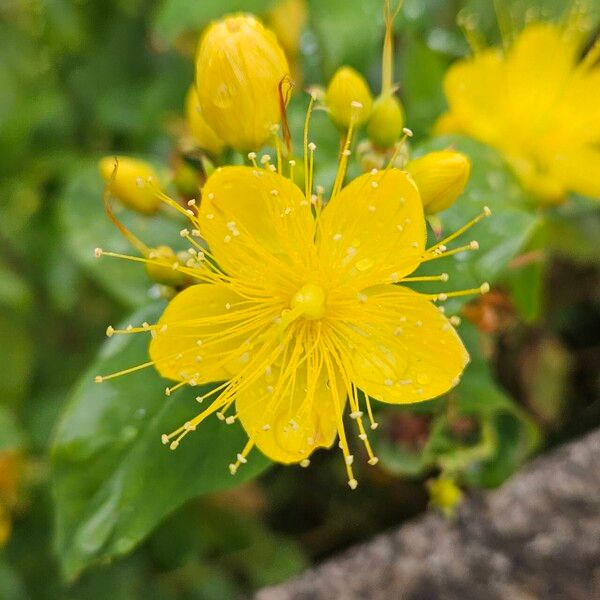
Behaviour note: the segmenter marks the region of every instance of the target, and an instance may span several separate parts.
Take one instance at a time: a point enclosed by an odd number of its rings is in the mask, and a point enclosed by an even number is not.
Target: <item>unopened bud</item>
[[[433,214],[443,211],[452,205],[463,191],[469,178],[471,165],[469,159],[463,154],[449,150],[445,150],[427,154],[408,163],[407,170],[413,178],[419,190],[426,214]]]
[[[388,95],[377,98],[373,105],[371,116],[368,124],[367,131],[369,138],[376,147],[383,148],[390,148],[400,139],[403,134],[403,129],[405,120],[403,107],[398,97],[394,95]]]
[[[226,17],[210,25],[202,37],[196,57],[196,87],[203,116],[208,124],[225,143],[239,151],[259,150],[273,134],[273,126],[279,123],[281,116],[279,84],[289,75],[289,68],[285,55],[274,34],[266,28],[254,16],[238,14]]]
[[[274,32],[285,51],[286,55],[292,60],[298,56],[300,47],[300,40],[302,32],[307,20],[308,10],[306,0],[282,0],[274,4],[267,14],[267,22]]]
[[[112,196],[131,209],[144,214],[151,214],[155,212],[161,203],[157,193],[160,189],[157,175],[154,169],[146,162],[138,159],[122,156],[108,156],[101,159],[98,166],[101,175],[105,182],[109,185]]]
[[[438,479],[429,481],[427,485],[430,497],[430,503],[434,506],[439,509],[448,517],[452,517],[456,509],[462,500],[463,496],[462,492],[453,479],[442,474]]]
[[[325,102],[331,118],[334,123],[339,129],[347,130],[353,119],[356,127],[366,122],[371,112],[372,104],[372,96],[366,81],[357,71],[350,67],[344,66],[336,71],[328,85],[325,96]]]
[[[202,114],[196,90],[193,84],[188,91],[185,102],[185,113],[187,125],[190,133],[199,147],[208,152],[214,156],[219,156],[223,150],[225,145],[212,128],[208,124]]]
[[[180,263],[180,259],[171,247],[164,245],[152,249],[148,258],[151,262],[146,263],[146,271],[151,280],[163,285],[175,287],[182,287],[187,281],[188,277],[178,269],[178,264]]]

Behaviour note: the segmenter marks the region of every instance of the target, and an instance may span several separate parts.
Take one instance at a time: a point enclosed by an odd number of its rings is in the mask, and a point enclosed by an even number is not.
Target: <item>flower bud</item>
[[[196,80],[199,101],[204,118],[221,140],[238,151],[257,150],[264,145],[272,134],[273,126],[279,123],[281,116],[279,84],[289,75],[289,68],[285,55],[274,34],[251,15],[232,15],[215,22],[209,26],[201,39],[196,58]]]
[[[179,270],[172,268],[176,265],[181,264],[181,257],[178,256],[171,247],[164,245],[151,249],[148,259],[156,262],[149,262],[145,265],[147,274],[151,280],[163,285],[175,287],[180,287],[186,284],[188,277]]]
[[[350,67],[345,66],[338,69],[330,81],[325,94],[325,102],[332,120],[337,127],[344,131],[348,129],[353,118],[357,127],[367,121],[371,112],[372,104],[372,96],[366,81],[357,71]]]
[[[462,500],[463,496],[462,492],[453,479],[442,474],[438,479],[429,481],[427,485],[430,497],[431,504],[442,511],[446,517],[452,517]]]
[[[281,0],[272,7],[267,14],[267,22],[276,35],[289,59],[296,59],[299,53],[300,41],[302,30],[306,24],[308,9],[306,0]]]
[[[190,133],[200,148],[205,150],[214,156],[219,156],[223,150],[225,144],[208,124],[202,114],[196,90],[193,84],[188,91],[185,102],[185,112],[187,125]]]
[[[471,165],[469,159],[463,154],[450,150],[431,152],[408,163],[407,170],[414,180],[419,190],[426,214],[435,214],[451,206],[463,191],[469,178]]]
[[[404,121],[404,112],[400,100],[394,95],[386,95],[378,97],[373,105],[373,107],[367,128],[367,132],[370,139],[376,147],[383,148],[390,148],[399,140],[403,133]]]
[[[151,214],[155,212],[161,203],[161,199],[157,196],[156,189],[159,185],[158,177],[154,169],[146,162],[141,160],[123,156],[108,156],[101,159],[99,163],[99,170],[102,177],[109,186],[112,196],[131,209],[144,214]],[[115,173],[115,163],[117,168]]]

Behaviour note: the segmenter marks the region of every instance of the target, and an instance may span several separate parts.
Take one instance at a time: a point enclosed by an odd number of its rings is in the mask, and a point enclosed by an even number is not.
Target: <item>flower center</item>
[[[299,312],[305,319],[314,320],[322,318],[325,314],[326,296],[325,292],[322,287],[312,283],[308,283],[301,287],[292,298],[291,305],[291,309],[295,312]]]

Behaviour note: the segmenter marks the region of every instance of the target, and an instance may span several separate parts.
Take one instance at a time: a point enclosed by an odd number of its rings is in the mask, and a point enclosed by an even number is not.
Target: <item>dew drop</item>
[[[366,271],[372,267],[374,263],[372,259],[370,258],[364,258],[358,261],[357,260],[356,266],[355,264],[357,270],[362,272]]]

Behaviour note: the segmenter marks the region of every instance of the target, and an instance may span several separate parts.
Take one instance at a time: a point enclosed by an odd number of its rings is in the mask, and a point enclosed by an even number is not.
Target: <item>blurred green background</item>
[[[94,374],[110,365],[127,365],[146,351],[139,341],[109,345],[96,357],[108,323],[149,320],[162,308],[156,288],[136,266],[93,261],[93,247],[126,248],[104,216],[101,205],[102,183],[96,171],[97,158],[114,152],[144,155],[167,173],[176,171],[181,160],[175,138],[186,91],[193,78],[192,56],[199,31],[210,20],[233,10],[253,11],[268,20],[276,2],[267,0],[0,0],[0,558],[0,599],[228,599],[289,577],[311,564],[427,509],[427,481],[442,469],[457,472],[464,487],[495,487],[516,470],[531,453],[575,437],[600,424],[599,261],[600,217],[596,202],[579,198],[541,214],[533,208],[495,153],[468,140],[451,140],[474,158],[474,174],[464,202],[474,210],[447,214],[448,225],[467,221],[482,201],[499,210],[498,224],[473,272],[498,284],[485,301],[465,308],[471,322],[460,328],[474,359],[456,395],[408,409],[387,408],[380,413],[379,448],[381,468],[359,469],[359,490],[349,494],[338,454],[318,452],[309,469],[274,467],[254,456],[241,479],[232,480],[224,467],[243,442],[239,431],[224,442],[215,423],[186,448],[168,454],[158,443],[165,422],[176,423],[190,412],[183,399],[165,400],[158,375],[97,391],[90,382]],[[445,107],[441,81],[447,64],[468,52],[456,15],[473,15],[490,42],[499,39],[491,2],[426,0],[407,0],[397,24],[397,78],[409,125],[415,132],[415,152],[448,144],[448,140],[427,141],[430,128]],[[325,84],[336,67],[344,63],[357,67],[378,90],[383,23],[380,1],[309,0],[297,60],[305,83]],[[129,222],[150,244],[177,238],[178,222],[164,215],[151,219],[128,215]],[[324,116],[316,115],[314,136],[323,152],[321,175],[327,181],[338,145]],[[552,18],[561,2],[512,2],[515,16],[534,9],[542,18]],[[299,89],[290,109],[291,124],[301,121],[306,99]],[[502,270],[488,260],[493,250],[502,256]],[[210,449],[223,463],[216,466],[205,455]],[[198,496],[237,484],[237,488]]]

